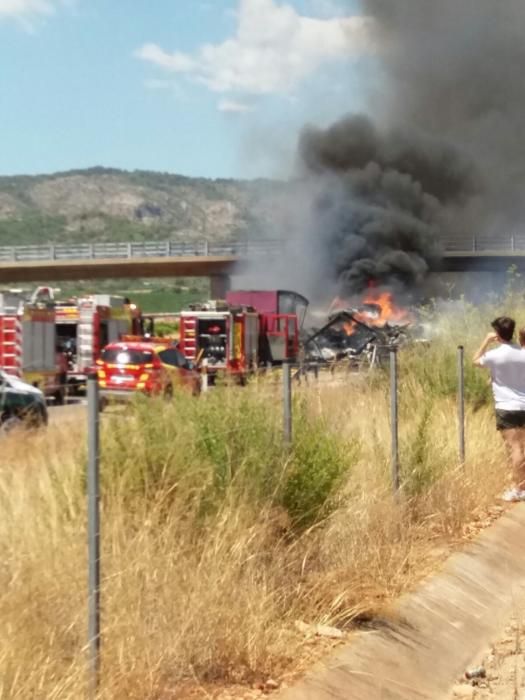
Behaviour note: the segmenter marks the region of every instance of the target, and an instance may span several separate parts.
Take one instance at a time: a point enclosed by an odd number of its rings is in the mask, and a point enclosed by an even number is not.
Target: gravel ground
[[[521,591],[521,600],[516,605],[515,612],[511,620],[507,622],[500,637],[487,652],[479,665],[474,667],[483,668],[486,677],[480,677],[469,680],[463,678],[454,687],[449,700],[455,700],[459,698],[470,698],[474,700],[525,700],[525,591]]]

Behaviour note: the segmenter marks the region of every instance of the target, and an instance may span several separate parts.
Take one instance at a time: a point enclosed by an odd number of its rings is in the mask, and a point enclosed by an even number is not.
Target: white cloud
[[[239,101],[226,99],[223,99],[218,102],[217,108],[220,112],[231,113],[235,113],[240,114],[248,112],[253,111],[253,107],[250,105]]]
[[[48,0],[0,0],[0,16],[11,17],[20,17],[38,14],[52,14],[54,11],[53,3]]]
[[[18,21],[27,29],[32,29],[35,19],[39,18],[48,17],[54,14],[59,7],[70,3],[70,0],[0,0],[0,21],[3,19],[13,19]]]
[[[142,46],[136,53],[138,57],[174,72],[190,72],[197,68],[197,64],[188,55],[178,52],[170,54],[165,52],[158,46],[150,43]]]
[[[239,0],[236,35],[219,44],[204,44],[192,55],[177,51],[171,53],[152,43],[146,44],[136,51],[136,56],[170,72],[185,74],[215,92],[222,93],[234,92],[249,94],[263,94],[288,93],[325,63],[372,50],[372,25],[370,19],[362,16],[322,18],[302,16],[289,4],[279,3],[275,0]]]

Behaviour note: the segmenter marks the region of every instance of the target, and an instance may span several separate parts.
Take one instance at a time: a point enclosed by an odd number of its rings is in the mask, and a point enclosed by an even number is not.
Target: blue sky
[[[123,0],[0,0],[0,174],[40,173],[95,166],[149,169],[209,177],[249,177],[285,174],[292,160],[298,131],[305,122],[325,124],[347,112],[363,108],[363,75],[369,70],[370,38],[365,18],[359,16],[356,0]]]

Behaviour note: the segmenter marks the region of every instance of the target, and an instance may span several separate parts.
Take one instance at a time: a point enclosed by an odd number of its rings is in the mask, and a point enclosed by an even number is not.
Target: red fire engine
[[[116,342],[127,334],[142,335],[142,317],[139,309],[125,298],[102,294],[55,303],[55,307],[58,344],[62,352],[66,354],[68,362],[67,381],[72,388],[79,389],[85,386],[88,370],[93,367],[103,348],[109,343]]]
[[[60,380],[60,369],[57,364],[56,345],[55,312],[50,300],[49,290],[40,287],[28,303],[21,293],[0,293],[0,369],[41,389],[47,397],[54,397],[58,403],[63,403],[65,389]]]
[[[309,301],[295,292],[281,291],[262,292],[252,291],[228,292],[226,302],[216,301],[192,305],[188,311],[180,312],[180,349],[189,361],[201,363],[205,360],[211,377],[221,371],[243,377],[252,369],[280,364],[284,361],[297,358],[299,348],[299,318],[306,310]]]

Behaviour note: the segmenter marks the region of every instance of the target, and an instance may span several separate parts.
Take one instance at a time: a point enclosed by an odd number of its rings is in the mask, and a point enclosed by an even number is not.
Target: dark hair
[[[519,342],[522,347],[525,347],[525,328],[521,328],[519,331]]]
[[[501,339],[506,342],[510,342],[513,338],[515,327],[515,323],[514,319],[505,316],[501,316],[492,321],[491,325]]]

